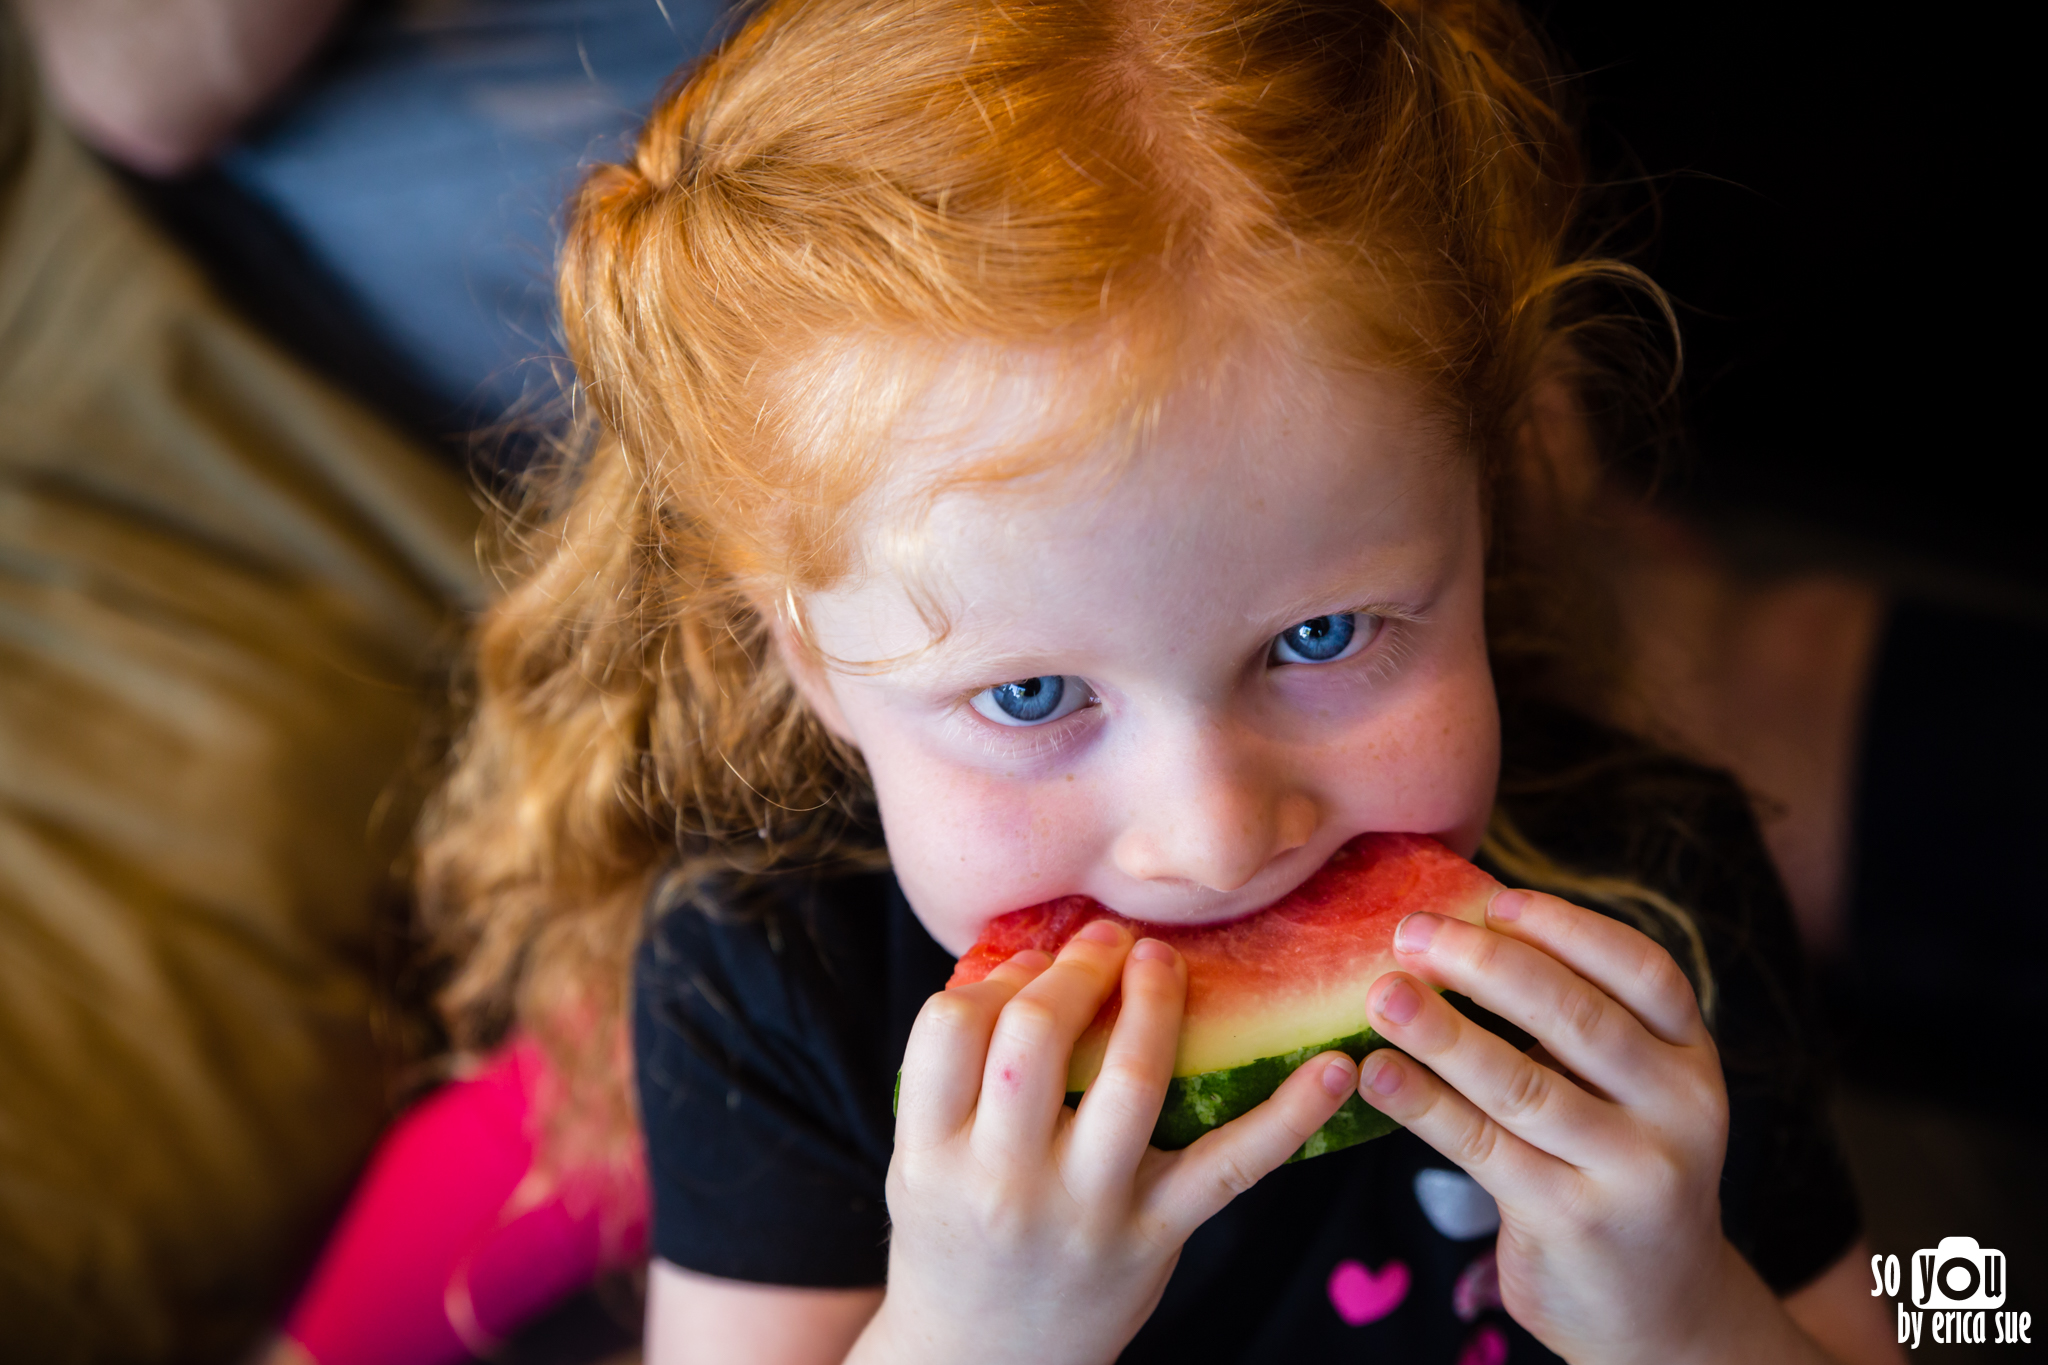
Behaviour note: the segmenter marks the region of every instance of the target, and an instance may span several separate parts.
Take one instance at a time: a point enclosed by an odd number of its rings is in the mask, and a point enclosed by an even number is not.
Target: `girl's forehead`
[[[820,645],[837,658],[874,660],[923,653],[936,639],[984,650],[993,635],[1034,650],[1102,632],[1116,635],[1125,616],[1198,628],[1280,629],[1290,611],[1306,616],[1379,602],[1398,608],[1418,604],[1475,519],[1476,487],[1471,470],[1403,385],[1384,375],[1286,372],[1247,366],[1223,382],[1174,393],[1134,431],[1074,420],[1067,396],[1026,370],[976,377],[964,369],[931,389],[901,428],[900,459],[860,526],[857,571],[813,598]]]
[[[1248,343],[1206,355],[1174,374],[1147,373],[1108,347],[972,347],[927,360],[918,368],[901,363],[868,371],[870,383],[885,395],[870,411],[890,410],[872,492],[877,524],[917,518],[943,498],[962,493],[1014,506],[1047,501],[1075,509],[1150,485],[1169,497],[1189,480],[1249,479],[1268,489],[1287,485],[1297,474],[1295,455],[1308,440],[1357,450],[1360,459],[1386,458],[1394,448],[1430,462],[1462,464],[1442,422],[1423,400],[1419,388],[1393,372],[1328,368],[1277,345]]]
[[[1402,387],[1376,375],[1251,373],[1221,386],[1172,393],[1156,410],[1109,429],[1061,414],[1054,396],[1019,387],[943,415],[977,420],[933,427],[923,468],[909,477],[881,526],[900,536],[921,522],[939,534],[949,557],[970,559],[980,539],[1004,543],[1033,538],[1078,542],[1094,536],[1156,544],[1162,553],[1174,537],[1198,536],[1220,555],[1275,522],[1299,525],[1305,533],[1335,514],[1361,537],[1411,525],[1423,505],[1432,506],[1447,494],[1477,496],[1473,469]]]

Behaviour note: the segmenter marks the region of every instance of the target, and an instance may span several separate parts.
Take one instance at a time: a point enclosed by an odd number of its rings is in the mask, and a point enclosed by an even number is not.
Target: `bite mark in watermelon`
[[[1299,887],[1267,908],[1236,920],[1202,925],[1161,925],[1130,920],[1083,896],[1068,897],[999,916],[958,962],[948,987],[978,981],[1017,952],[1035,948],[1054,953],[1085,925],[1104,917],[1177,947],[1187,964],[1188,994],[1172,1078],[1152,1142],[1158,1148],[1176,1150],[1261,1103],[1302,1063],[1325,1050],[1342,1050],[1357,1059],[1386,1043],[1367,1022],[1367,990],[1395,965],[1392,936],[1402,917],[1420,909],[1478,924],[1498,883],[1431,837],[1404,834],[1369,834],[1350,841]],[[1383,1135],[1398,1125],[1353,1095],[1295,1156],[1297,1161]],[[1098,1074],[1121,996],[1113,993],[1073,1050],[1068,1079],[1069,1098],[1077,1098]]]

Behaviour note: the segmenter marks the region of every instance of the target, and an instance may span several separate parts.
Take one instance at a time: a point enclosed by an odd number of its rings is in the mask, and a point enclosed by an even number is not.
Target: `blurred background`
[[[472,553],[479,490],[503,485],[565,412],[550,272],[563,202],[586,164],[616,157],[663,85],[721,29],[714,0],[0,0],[0,905],[0,1314],[43,1361],[243,1359],[273,1332],[372,1144],[435,1046],[415,989],[398,870],[424,742],[439,724],[459,622],[482,596]],[[1876,1251],[1900,1256],[1960,1233],[2007,1252],[2019,1304],[2048,1280],[2042,1038],[2048,1030],[2048,929],[2025,855],[2042,828],[2048,569],[2017,411],[2033,282],[2008,131],[2019,126],[2020,45],[1968,27],[1838,12],[1550,0],[1537,14],[1575,68],[1611,246],[1643,264],[1678,304],[1686,350],[1681,429],[1621,450],[1609,492],[1639,725],[1736,774],[1751,791],[1799,915],[1843,1082],[1836,1105]],[[503,1326],[497,1359],[596,1360],[632,1346],[632,1290],[613,1283]]]
[[[2048,550],[2031,485],[2039,448],[2018,420],[2026,354],[2007,319],[2037,291],[2007,264],[2024,259],[2022,190],[2010,171],[2008,129],[2018,126],[2015,57],[1974,34],[1815,6],[1771,12],[1559,0],[1542,10],[1550,33],[1580,70],[1595,164],[1611,179],[1617,236],[1680,305],[1686,351],[1679,458],[1624,477],[1653,496],[1630,506],[1618,585],[1634,638],[1641,722],[1737,774],[1752,791],[1815,965],[1843,1083],[1837,1109],[1876,1251],[1901,1255],[1961,1231],[2006,1250],[2021,1284],[2048,1267],[2045,1068],[2036,1041],[2048,1019],[2048,914],[2028,861],[2048,809],[2039,779],[2048,746],[2038,681],[2048,660]]]

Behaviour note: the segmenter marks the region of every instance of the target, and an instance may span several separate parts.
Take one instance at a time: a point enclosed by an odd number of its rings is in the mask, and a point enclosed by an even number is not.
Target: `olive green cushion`
[[[463,481],[247,329],[127,201],[112,178],[38,107],[20,43],[0,2],[0,1321],[6,1359],[233,1360],[277,1312],[385,1113],[385,1087],[371,1033],[371,910],[404,833],[402,820],[373,819],[417,745],[463,605],[476,600],[475,504]]]

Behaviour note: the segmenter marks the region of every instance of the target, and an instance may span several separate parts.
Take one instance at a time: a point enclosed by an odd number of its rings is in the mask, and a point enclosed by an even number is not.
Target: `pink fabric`
[[[594,1279],[603,1268],[643,1256],[646,1228],[644,1197],[620,1219],[624,1230],[607,1245],[596,1200],[572,1201],[556,1191],[528,1204],[514,1199],[533,1166],[529,1119],[536,1089],[549,1079],[540,1049],[521,1041],[498,1052],[479,1075],[447,1085],[402,1117],[381,1144],[287,1322],[285,1333],[321,1365],[448,1365],[488,1351],[520,1326]]]

